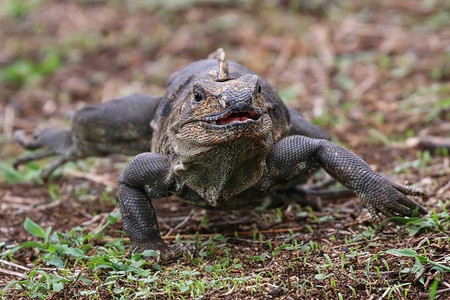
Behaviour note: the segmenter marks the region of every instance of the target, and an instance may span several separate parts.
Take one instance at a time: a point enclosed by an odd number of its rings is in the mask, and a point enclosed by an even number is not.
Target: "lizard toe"
[[[369,212],[372,218],[376,224],[380,224],[381,223],[381,219],[380,214],[379,216],[380,211],[373,206],[371,205],[367,205],[367,204],[365,205]],[[381,213],[386,214],[382,210]]]
[[[167,263],[172,261],[178,258],[183,255],[189,255],[189,256],[195,253],[197,249],[195,245],[191,244],[180,243],[178,244],[169,245],[166,249],[159,250],[159,254],[156,261],[159,263]]]
[[[409,186],[402,185],[391,181],[392,186],[397,190],[403,194],[405,195],[414,196],[419,196],[425,198],[427,198],[427,195],[422,190]]]
[[[399,195],[398,200],[399,203],[407,207],[413,211],[417,210],[418,213],[422,215],[424,215],[428,213],[425,207],[420,204],[417,202],[403,195]]]

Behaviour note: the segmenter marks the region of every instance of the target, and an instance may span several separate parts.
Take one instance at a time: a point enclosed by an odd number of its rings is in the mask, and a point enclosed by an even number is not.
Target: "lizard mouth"
[[[247,106],[243,109],[231,108],[228,110],[219,114],[209,116],[205,118],[202,122],[206,127],[211,128],[227,128],[236,126],[241,127],[255,123],[261,121],[264,111],[263,109],[250,106]]]
[[[212,122],[213,124],[220,125],[226,125],[234,123],[244,123],[248,121],[253,120],[255,121],[259,119],[260,115],[253,111],[246,111],[248,112],[244,112],[230,113],[225,115],[219,119]]]

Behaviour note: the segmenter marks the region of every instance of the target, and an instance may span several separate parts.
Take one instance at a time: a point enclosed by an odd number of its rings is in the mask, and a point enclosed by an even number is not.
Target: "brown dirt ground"
[[[446,1],[435,1],[429,8],[421,1],[347,1],[343,2],[323,1],[315,8],[303,3],[299,10],[292,8],[293,1],[268,1],[228,2],[224,5],[202,0],[199,5],[143,7],[132,1],[126,6],[116,1],[44,1],[23,17],[15,18],[5,15],[0,16],[0,69],[22,59],[41,60],[46,50],[58,50],[63,65],[50,75],[18,84],[4,79],[0,83],[0,159],[8,164],[23,151],[12,140],[12,132],[19,128],[31,133],[36,127],[69,126],[69,118],[79,107],[135,92],[161,94],[164,90],[164,82],[172,72],[192,61],[203,58],[220,46],[225,48],[228,57],[260,73],[282,92],[289,104],[301,109],[309,118],[318,120],[335,139],[361,156],[377,170],[389,175],[400,183],[415,183],[430,196],[426,204],[431,209],[449,208],[450,158],[434,154],[425,166],[405,168],[399,173],[391,172],[398,166],[417,159],[419,149],[404,146],[407,133],[450,137],[450,114],[448,106],[427,119],[440,100],[450,96],[449,25],[439,25],[440,12]],[[327,264],[324,253],[339,262],[340,253],[349,251],[341,237],[357,233],[372,222],[357,198],[333,202],[324,201],[324,211],[314,213],[318,217],[333,214],[334,220],[318,224],[311,218],[299,218],[292,206],[284,207],[282,223],[269,222],[254,212],[206,212],[201,210],[176,234],[245,232],[257,228],[275,245],[283,244],[285,230],[290,228],[299,233],[299,242],[319,241],[324,248],[310,257],[307,265],[300,259],[296,264],[288,265],[294,254],[287,251],[268,262],[247,262],[240,274],[265,273],[260,284],[266,287],[253,297],[291,299],[304,298],[306,294],[291,281],[315,284],[308,297],[312,299],[337,299],[337,291],[328,283],[315,281],[316,265]],[[102,201],[102,194],[107,191],[114,195],[115,181],[126,160],[121,157],[89,160],[88,171],[82,164],[68,169],[50,183],[57,186],[58,201],[53,201],[47,184],[31,182],[9,184],[0,180],[0,247],[33,239],[23,228],[24,218],[29,217],[42,226],[62,231],[81,225],[92,229],[97,224],[85,224],[96,215],[113,211],[114,205],[109,201]],[[407,298],[426,297],[430,282],[425,287],[409,275],[385,271],[382,281],[365,275],[366,259],[378,252],[393,248],[427,249],[436,261],[449,254],[448,234],[434,232],[412,237],[391,223],[373,241],[361,241],[354,244],[367,252],[367,256],[354,258],[353,264],[360,280],[350,277],[348,269],[333,269],[338,288],[346,299],[375,299],[384,295],[386,286],[412,281]],[[176,226],[191,208],[160,200],[157,207],[163,233]],[[245,235],[241,238],[229,238],[232,254],[238,257],[260,254],[269,250]],[[230,293],[214,290],[206,298],[249,298],[248,290],[238,288]],[[15,263],[26,265],[33,261],[35,254],[32,250],[20,252]],[[413,260],[385,257],[392,266],[413,264]],[[109,236],[122,236],[120,223],[106,230]],[[54,298],[75,298],[77,285],[64,293]],[[438,290],[449,289],[450,277],[444,274]],[[17,277],[1,273],[0,287]],[[207,213],[210,227],[200,227],[201,217]],[[426,276],[430,281],[437,273],[428,267]],[[406,298],[401,292],[394,290],[394,298]],[[350,285],[357,289],[356,297],[346,287]],[[439,237],[447,239],[439,246],[435,243]],[[442,300],[450,296],[448,292],[439,296]],[[2,269],[19,271],[1,264]],[[373,289],[368,291],[367,281],[371,282]],[[383,144],[383,136],[391,142]],[[333,233],[338,239],[329,239]]]

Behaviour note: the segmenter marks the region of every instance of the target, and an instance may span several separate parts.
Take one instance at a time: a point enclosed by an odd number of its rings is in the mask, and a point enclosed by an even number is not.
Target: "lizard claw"
[[[157,242],[134,242],[132,246],[136,252],[142,252],[146,250],[152,249],[156,251],[157,253],[155,260],[158,263],[164,263],[162,264],[168,263],[180,257],[185,254],[189,256],[196,253],[197,249],[196,245],[192,244],[182,243],[167,245],[161,240]]]
[[[427,195],[419,189],[398,184],[392,181],[388,178],[384,176],[380,176],[374,180],[377,186],[371,186],[371,190],[361,194],[361,198],[375,221],[380,221],[379,213],[381,213],[387,217],[402,216],[411,217],[417,215],[417,214],[424,215],[428,213],[425,207],[419,203],[407,197],[407,195],[412,196],[419,196],[427,200]]]
[[[158,263],[167,263],[172,261],[176,259],[185,254],[189,256],[193,255],[196,252],[197,248],[195,245],[191,244],[180,243],[178,244],[173,244],[168,246],[167,249],[163,250],[158,250],[159,254],[156,259],[157,264]]]

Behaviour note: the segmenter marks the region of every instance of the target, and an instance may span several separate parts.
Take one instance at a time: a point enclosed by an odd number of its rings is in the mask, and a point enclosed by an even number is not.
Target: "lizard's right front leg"
[[[118,184],[118,198],[125,231],[131,240],[133,248],[140,252],[151,249],[160,251],[159,261],[168,261],[176,258],[185,253],[190,253],[194,247],[184,244],[166,245],[161,238],[155,212],[151,202],[151,198],[158,198],[165,197],[170,195],[169,187],[171,186],[173,179],[170,175],[170,165],[167,156],[159,154],[147,152],[136,156],[130,162],[120,176]]]

